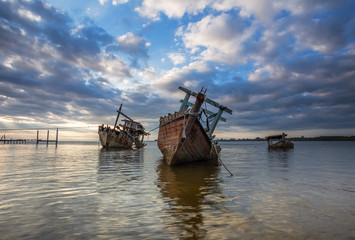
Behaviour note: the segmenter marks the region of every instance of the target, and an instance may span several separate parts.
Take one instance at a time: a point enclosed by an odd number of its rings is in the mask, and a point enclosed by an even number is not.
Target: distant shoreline
[[[355,141],[355,136],[319,136],[317,137],[297,137],[287,138],[288,140],[293,141]],[[229,138],[231,139],[222,138],[217,140],[222,142],[225,141],[267,141],[263,138],[257,137],[258,138],[251,139],[247,138],[241,139]]]

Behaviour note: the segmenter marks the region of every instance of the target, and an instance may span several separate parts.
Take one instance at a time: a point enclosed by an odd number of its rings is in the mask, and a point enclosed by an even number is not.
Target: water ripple
[[[268,152],[265,142],[242,142],[222,144],[222,158],[227,167],[234,173],[233,177],[221,166],[193,164],[173,167],[166,165],[153,141],[144,148],[136,151],[126,150],[122,151],[99,149],[96,144],[59,145],[58,147],[27,145],[0,146],[0,239],[350,239],[355,238],[353,227],[355,223],[355,180],[354,143],[312,143],[296,142],[294,151],[283,152]]]

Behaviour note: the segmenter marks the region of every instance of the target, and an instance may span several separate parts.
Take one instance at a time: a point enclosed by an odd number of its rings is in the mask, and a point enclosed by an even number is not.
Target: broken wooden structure
[[[144,136],[149,135],[145,130],[142,124],[133,120],[133,119],[128,116],[121,111],[122,107],[122,103],[117,111],[117,115],[115,123],[112,129],[109,125],[105,126],[103,124],[98,127],[99,138],[101,145],[105,148],[120,148],[131,149],[140,148],[146,145],[143,141],[144,141]],[[124,116],[123,124],[116,125],[120,116],[120,115]]]
[[[42,142],[44,142],[48,145],[50,143],[55,143],[56,147],[58,144],[58,128],[56,128],[56,139],[54,140],[50,140],[49,137],[49,130],[47,130],[47,136],[46,140],[39,139],[39,131],[37,128],[37,133],[36,144],[38,144]]]
[[[168,164],[171,165],[195,161],[200,161],[217,162],[219,153],[221,149],[217,142],[213,141],[213,133],[219,121],[226,121],[226,119],[221,116],[225,112],[232,114],[232,110],[210,99],[205,97],[206,91],[202,88],[200,92],[196,93],[180,86],[179,89],[186,93],[185,98],[181,101],[181,105],[179,111],[160,118],[159,130],[157,144],[165,159]],[[204,102],[210,104],[219,110],[215,113],[213,112],[201,107]],[[188,101],[191,96],[195,97],[196,99],[194,104]],[[205,114],[205,121],[203,126],[202,114]]]
[[[274,149],[280,149],[285,150],[294,148],[294,144],[286,139],[287,134],[283,133],[280,135],[274,135],[265,137],[268,143],[268,148],[269,150]],[[273,143],[273,141],[278,141],[275,143]]]

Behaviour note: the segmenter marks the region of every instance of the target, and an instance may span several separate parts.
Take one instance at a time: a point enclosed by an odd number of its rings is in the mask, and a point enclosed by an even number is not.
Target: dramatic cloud
[[[192,14],[196,14],[200,12],[212,1],[210,0],[192,0],[194,1],[188,0],[172,1],[158,0],[144,0],[141,6],[136,8],[136,11],[140,14],[145,17],[151,18],[158,21],[160,12],[162,12],[166,15],[171,18],[178,18],[182,17],[185,13]]]
[[[148,58],[148,48],[150,45],[150,43],[146,41],[143,37],[130,32],[122,36],[119,36],[117,39],[118,46],[116,47],[111,47],[112,51],[114,49],[118,51],[126,54],[130,56],[132,61],[132,65],[137,67],[138,65],[138,60],[140,59],[144,59],[144,60]]]
[[[184,93],[178,90],[179,84],[197,92],[203,87],[207,88],[207,96],[233,109],[233,113],[217,132],[224,136],[237,137],[240,132],[251,135],[272,131],[303,131],[332,132],[343,129],[355,131],[354,119],[355,115],[355,30],[355,1],[266,0],[262,1],[236,0],[146,0],[140,1],[114,0],[100,0],[82,4],[87,11],[72,11],[74,5],[62,2],[56,7],[42,1],[21,1],[0,1],[0,125],[4,127],[18,124],[81,123],[112,122],[115,108],[123,101],[125,111],[143,121],[150,127],[155,127],[160,116],[177,110]],[[88,11],[96,13],[87,15]]]
[[[64,13],[47,4],[37,1],[31,2],[19,1],[17,2],[1,2],[0,13],[0,52],[1,56],[0,75],[0,96],[1,114],[3,118],[12,118],[18,121],[24,114],[33,121],[37,120],[49,123],[45,118],[51,116],[53,120],[60,122],[64,118],[97,122],[99,116],[104,116],[110,113],[122,98],[121,94],[125,86],[130,87],[130,83],[125,80],[132,78],[132,70],[126,62],[120,56],[104,51],[105,48],[115,44],[114,38],[101,28],[88,21],[76,27],[71,18]],[[119,42],[119,48],[134,55],[147,57],[146,49],[137,46],[143,41],[139,38],[128,39],[123,37]],[[115,87],[119,85],[120,89]]]
[[[227,14],[223,14],[216,17],[208,16],[196,23],[190,23],[184,32],[180,31],[177,34],[182,36],[185,47],[196,52],[198,48],[203,48],[198,52],[203,58],[203,60],[230,64],[243,63],[245,58],[242,56],[243,44],[250,38],[253,33],[253,28],[248,26],[244,21],[239,18],[234,18]]]

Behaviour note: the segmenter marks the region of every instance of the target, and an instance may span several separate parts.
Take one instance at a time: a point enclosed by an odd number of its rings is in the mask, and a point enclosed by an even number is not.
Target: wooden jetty
[[[279,135],[273,135],[265,137],[268,143],[268,149],[281,149],[283,150],[290,149],[294,148],[294,144],[286,139],[287,134],[283,133]],[[273,143],[273,141],[278,141],[275,143]]]
[[[221,149],[217,142],[213,141],[213,133],[219,121],[226,121],[226,119],[222,117],[223,111],[232,114],[232,110],[210,99],[205,96],[206,90],[201,89],[200,93],[196,93],[180,86],[179,89],[186,93],[184,100],[181,100],[181,105],[179,111],[160,118],[159,130],[157,142],[159,148],[168,164],[172,165],[195,161],[218,162],[218,155]],[[204,102],[205,102],[219,109],[217,113],[215,113],[201,107]],[[206,116],[206,127],[203,127],[201,121],[201,116],[203,112]],[[194,105],[193,103],[188,102],[191,95],[196,98]]]
[[[27,142],[27,140],[25,139],[6,139],[6,135],[2,135],[4,136],[1,136],[0,141],[0,143],[7,144],[26,144]]]
[[[58,145],[58,128],[56,128],[56,136],[55,140],[50,140],[49,137],[49,130],[47,130],[47,138],[45,139],[40,139],[39,136],[39,129],[6,129],[6,131],[13,130],[17,130],[21,131],[28,130],[37,130],[37,135],[36,139],[6,139],[6,135],[5,134],[0,137],[0,143],[7,144],[20,144],[33,143],[35,142],[37,144],[45,142],[48,146],[49,143],[55,143],[55,145]]]
[[[142,124],[133,120],[133,119],[128,116],[121,111],[122,107],[122,103],[117,111],[117,115],[115,123],[113,127],[101,125],[98,128],[99,139],[101,144],[104,148],[119,148],[132,149],[141,148],[145,146],[144,140],[144,136],[149,135],[145,130]],[[118,120],[121,115],[125,117],[123,125],[121,124],[117,125]]]

